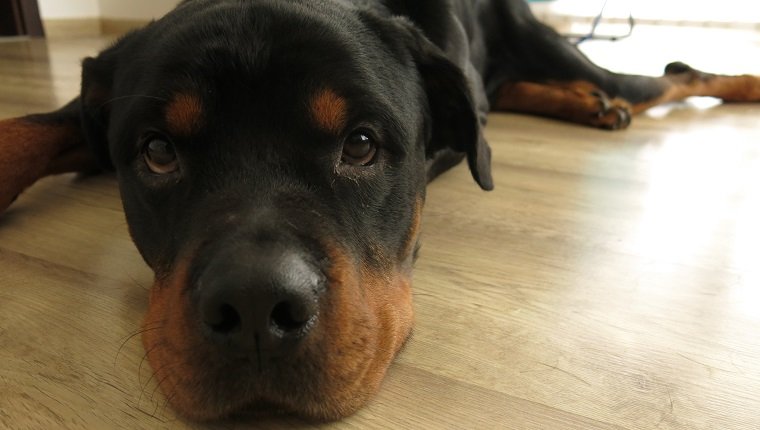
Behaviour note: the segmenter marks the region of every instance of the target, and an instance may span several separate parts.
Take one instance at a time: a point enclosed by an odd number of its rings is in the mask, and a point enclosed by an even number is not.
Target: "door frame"
[[[37,0],[0,0],[0,6],[2,10],[11,12],[11,19],[0,21],[0,34],[7,36],[19,36],[44,37],[45,33],[40,14]]]

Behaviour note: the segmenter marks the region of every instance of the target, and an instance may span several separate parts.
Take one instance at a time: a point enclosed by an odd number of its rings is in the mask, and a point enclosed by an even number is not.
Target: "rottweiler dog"
[[[632,115],[656,104],[693,95],[709,95],[736,102],[760,101],[760,79],[752,76],[717,76],[673,62],[660,78],[616,74],[596,66],[553,30],[537,21],[522,0],[186,0],[165,17],[123,37],[96,57],[83,60],[81,95],[57,112],[0,121],[0,212],[24,189],[46,174],[97,169],[116,171],[129,229],[138,250],[156,274],[144,323],[143,343],[158,382],[174,409],[192,419],[211,420],[254,411],[282,411],[317,420],[334,420],[357,411],[378,389],[389,365],[412,331],[411,271],[417,253],[426,182],[465,159],[475,180],[484,190],[491,190],[490,150],[482,134],[489,110],[508,110],[544,115],[602,128],[617,129],[628,126]]]

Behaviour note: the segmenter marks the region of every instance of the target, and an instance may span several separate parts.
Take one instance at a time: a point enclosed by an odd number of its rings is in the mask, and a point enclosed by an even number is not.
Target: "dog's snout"
[[[324,288],[324,276],[300,251],[273,249],[253,249],[219,254],[213,260],[198,280],[198,302],[199,316],[202,328],[208,338],[219,347],[236,350],[244,354],[259,354],[259,358],[287,355],[301,341],[306,338],[318,319],[321,293]]]

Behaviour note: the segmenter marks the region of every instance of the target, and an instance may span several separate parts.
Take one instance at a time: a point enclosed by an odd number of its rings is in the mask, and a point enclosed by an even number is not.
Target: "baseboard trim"
[[[101,34],[106,35],[121,35],[133,30],[141,28],[151,22],[150,20],[128,20],[122,19],[102,18],[100,21]]]
[[[121,35],[130,31],[144,26],[150,22],[149,20],[133,20],[102,18],[94,18],[72,19],[49,19],[43,21],[46,37],[51,38],[61,38],[82,37],[106,35],[113,36]]]
[[[49,38],[61,38],[76,37],[97,36],[101,34],[101,19],[92,17],[94,18],[68,19],[55,19],[43,20],[43,25],[45,32],[45,36]]]

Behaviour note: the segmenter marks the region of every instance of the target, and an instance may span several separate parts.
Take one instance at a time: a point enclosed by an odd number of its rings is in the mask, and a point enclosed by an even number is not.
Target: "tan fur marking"
[[[690,72],[668,75],[660,78],[669,84],[667,90],[659,97],[653,100],[633,105],[633,113],[639,113],[660,104],[678,101],[693,96],[703,96],[720,98],[726,102],[760,102],[760,77],[748,75],[733,76],[717,75],[706,75],[706,79],[700,79]]]
[[[327,248],[333,266],[328,273],[333,291],[330,300],[331,317],[322,321],[331,341],[322,346],[329,356],[337,358],[327,362],[327,374],[331,375],[332,383],[324,393],[325,397],[333,399],[329,409],[320,411],[324,417],[338,418],[354,412],[363,405],[378,391],[390,364],[410,336],[414,320],[410,276],[393,269],[380,271],[353,260],[341,247]]]
[[[158,275],[154,285],[151,290],[148,310],[143,325],[142,340],[147,359],[154,371],[154,376],[151,378],[168,397],[168,402],[181,413],[189,417],[200,420],[217,418],[223,413],[210,407],[201,408],[198,399],[199,394],[186,389],[186,385],[196,377],[199,371],[187,360],[178,360],[179,351],[202,351],[203,345],[199,344],[199,335],[190,329],[191,325],[187,315],[189,306],[182,294],[186,287],[191,259],[183,257],[175,266],[169,274]]]
[[[202,104],[198,97],[192,94],[186,93],[177,93],[166,107],[165,116],[166,122],[169,128],[169,131],[176,135],[183,136],[188,136],[198,131],[201,125],[203,115]]]
[[[337,94],[334,90],[328,88],[318,91],[312,98],[310,104],[310,111],[312,119],[317,126],[322,130],[336,134],[340,132],[345,126],[347,119],[347,103],[345,99]]]

